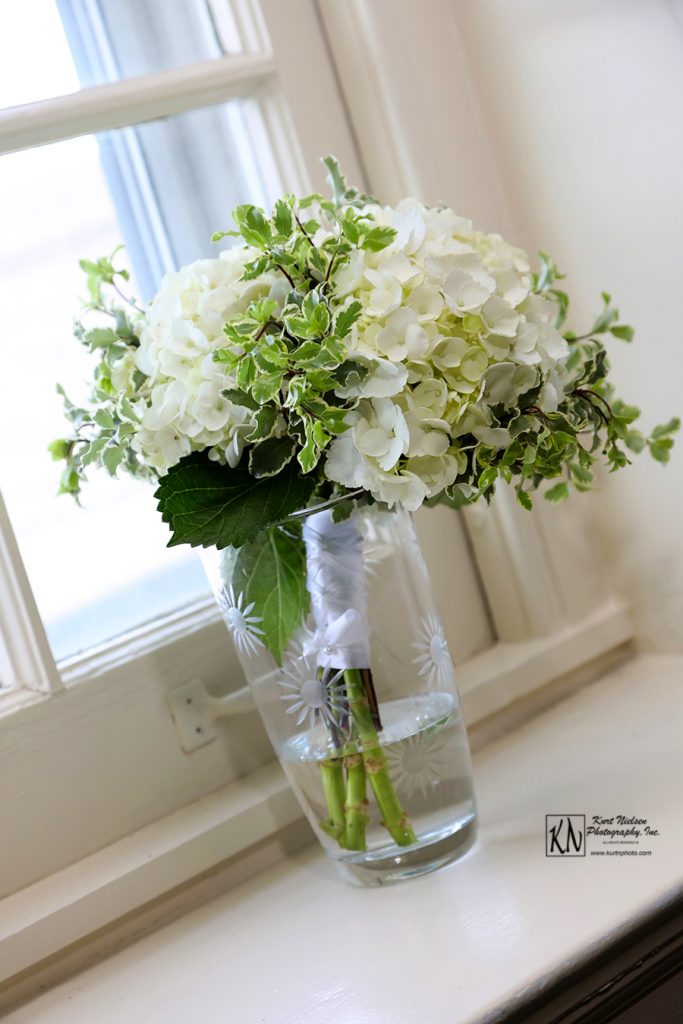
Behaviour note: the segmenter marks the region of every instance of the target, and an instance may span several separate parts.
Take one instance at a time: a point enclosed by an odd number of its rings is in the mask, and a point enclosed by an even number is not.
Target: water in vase
[[[382,703],[380,709],[382,727],[379,737],[387,773],[414,840],[398,847],[381,818],[381,813],[373,794],[373,780],[370,776],[365,779],[366,819],[362,833],[362,848],[344,849],[344,843],[330,826],[330,800],[325,788],[325,770],[336,759],[332,756],[329,730],[320,724],[290,739],[282,750],[282,761],[291,783],[297,792],[319,837],[333,858],[351,868],[358,867],[371,872],[375,867],[378,881],[393,868],[403,876],[420,863],[420,847],[430,846],[430,857],[434,856],[433,843],[449,839],[462,830],[471,839],[476,811],[471,776],[471,762],[461,710],[453,694],[436,692],[416,695]]]

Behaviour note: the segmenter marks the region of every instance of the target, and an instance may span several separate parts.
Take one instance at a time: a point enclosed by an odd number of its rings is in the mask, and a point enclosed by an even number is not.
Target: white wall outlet
[[[249,689],[245,687],[223,697],[215,697],[207,691],[201,679],[195,679],[169,692],[166,698],[179,735],[182,750],[189,754],[215,740],[218,734],[216,723],[221,718],[253,711],[255,707]]]

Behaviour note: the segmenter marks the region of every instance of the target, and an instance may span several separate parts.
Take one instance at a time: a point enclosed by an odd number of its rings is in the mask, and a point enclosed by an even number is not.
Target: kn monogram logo
[[[546,857],[586,857],[586,815],[574,814],[554,815],[546,815]]]

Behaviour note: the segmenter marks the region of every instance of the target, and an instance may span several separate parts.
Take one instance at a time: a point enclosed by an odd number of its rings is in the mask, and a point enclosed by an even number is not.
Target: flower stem
[[[324,794],[329,813],[329,817],[321,824],[321,828],[329,835],[336,839],[342,848],[346,848],[346,826],[343,763],[341,758],[330,758],[320,763],[320,767]]]
[[[358,669],[347,669],[344,673],[348,703],[361,746],[365,771],[382,816],[382,823],[398,846],[406,846],[418,841],[408,816],[401,806],[390,778],[386,757],[380,743],[373,719],[370,703],[366,694],[361,673]]]
[[[366,797],[366,775],[362,753],[354,752],[345,755],[344,762],[347,774],[345,812],[346,829],[345,838],[345,848],[352,850],[366,850],[366,845],[365,831],[369,817],[367,810],[368,803]]]

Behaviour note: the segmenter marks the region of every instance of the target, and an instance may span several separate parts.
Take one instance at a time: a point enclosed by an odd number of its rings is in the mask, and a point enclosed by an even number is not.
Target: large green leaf
[[[245,606],[254,602],[253,614],[260,617],[259,627],[263,630],[263,640],[279,665],[292,634],[304,621],[309,609],[309,597],[306,587],[306,561],[303,540],[275,526],[263,532],[252,542],[246,544],[239,550],[233,568],[232,583],[236,594],[242,593]]]
[[[223,548],[229,546],[239,547],[255,538],[263,529],[278,522],[307,503],[314,485],[312,478],[302,477],[296,463],[288,464],[278,475],[256,480],[245,466],[227,467],[210,460],[205,451],[185,457],[161,479],[155,495],[162,518],[172,529],[172,537],[168,547],[185,543],[195,546]]]

